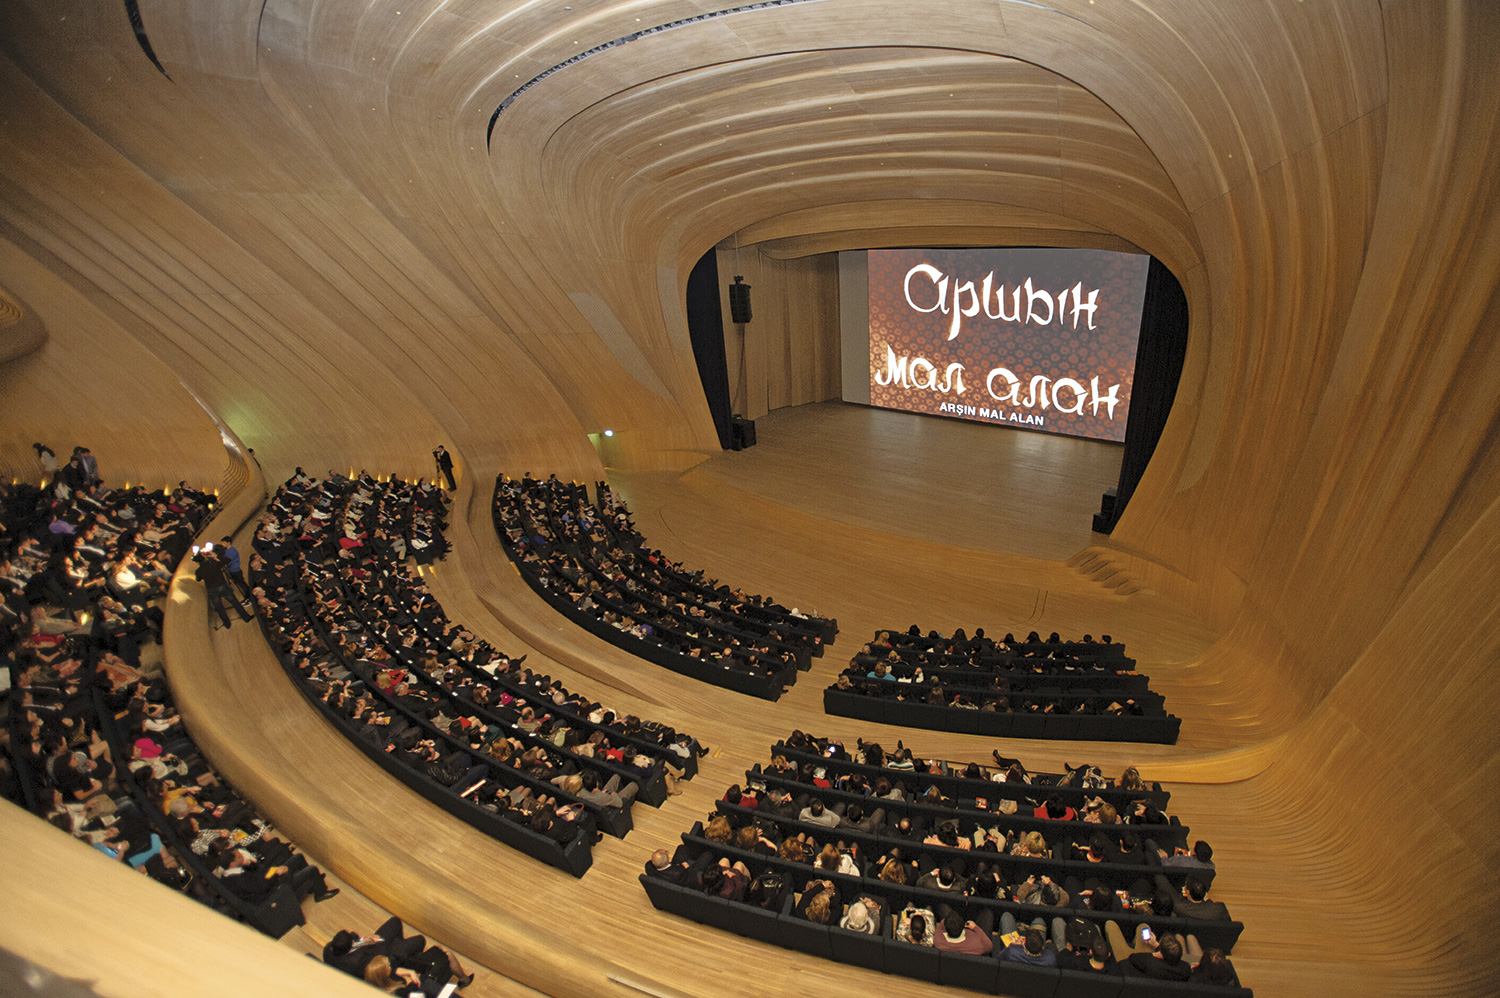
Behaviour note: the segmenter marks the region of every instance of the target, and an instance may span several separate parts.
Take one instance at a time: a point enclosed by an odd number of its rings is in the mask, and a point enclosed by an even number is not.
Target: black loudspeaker
[[[752,315],[750,297],[751,286],[743,283],[742,275],[736,275],[734,279],[735,283],[728,287],[731,319],[733,323],[744,324],[750,322]]]
[[[755,422],[742,416],[736,415],[732,418],[731,429],[731,450],[739,451],[754,446],[756,442],[756,433]]]
[[[1117,488],[1112,487],[1103,493],[1101,503],[1101,512],[1094,514],[1092,528],[1095,533],[1110,534],[1118,518],[1116,510],[1118,494]]]

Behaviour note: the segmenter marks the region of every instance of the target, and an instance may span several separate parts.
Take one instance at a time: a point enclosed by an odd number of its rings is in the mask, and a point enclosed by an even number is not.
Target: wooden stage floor
[[[725,451],[697,468],[724,484],[817,517],[917,539],[1039,559],[1064,560],[1093,542],[1091,515],[1099,510],[1102,493],[1118,483],[1123,445],[831,401],[778,410],[756,421],[758,445],[740,452]]]

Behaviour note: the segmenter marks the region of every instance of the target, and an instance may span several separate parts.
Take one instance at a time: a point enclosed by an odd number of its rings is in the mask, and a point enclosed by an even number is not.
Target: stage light
[[[603,436],[612,438],[615,432],[611,429],[607,429],[603,431]]]

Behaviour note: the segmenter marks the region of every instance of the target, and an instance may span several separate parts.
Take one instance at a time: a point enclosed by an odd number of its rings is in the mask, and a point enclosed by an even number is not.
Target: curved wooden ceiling
[[[720,240],[764,241],[785,256],[881,242],[979,238],[974,228],[1134,245],[1160,256],[1184,282],[1194,317],[1188,362],[1169,429],[1108,553],[1220,636],[1175,677],[1244,748],[1168,759],[1213,821],[1261,828],[1305,859],[1306,905],[1251,889],[1241,902],[1276,914],[1253,959],[1292,989],[1485,994],[1497,969],[1479,918],[1439,905],[1415,928],[1408,903],[1436,881],[1473,885],[1471,905],[1494,906],[1496,733],[1471,702],[1492,678],[1500,634],[1490,595],[1500,586],[1497,296],[1500,7],[1458,0],[958,1],[816,0],[706,18],[587,55],[529,86],[488,129],[495,109],[523,84],[608,41],[723,9],[688,1],[141,0],[142,20],[170,81],[144,57],[119,5],[78,0],[16,0],[0,6],[0,283],[46,324],[48,342],[0,371],[4,472],[29,474],[29,440],[83,432],[125,478],[216,474],[224,457],[201,402],[261,453],[273,477],[298,460],[420,474],[440,438],[477,474],[531,466],[586,477],[602,471],[587,432],[616,428],[612,463],[635,469],[686,468],[717,449],[681,315],[687,268]],[[78,356],[132,376],[129,393],[70,393],[67,379]],[[721,538],[748,565],[757,555]]]

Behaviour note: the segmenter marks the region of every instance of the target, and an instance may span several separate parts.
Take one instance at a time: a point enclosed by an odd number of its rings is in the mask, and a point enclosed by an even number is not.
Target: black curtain
[[[1129,420],[1127,425],[1117,497],[1112,512],[1095,516],[1094,529],[1099,532],[1110,533],[1126,507],[1155,450],[1174,401],[1185,357],[1188,331],[1188,304],[1180,283],[1166,267],[1153,257],[1150,263],[1143,307]]]
[[[686,316],[695,359],[709,409],[722,449],[729,449],[731,441],[731,404],[723,336],[723,326],[716,252],[711,248],[697,263],[690,274],[686,290]]]

